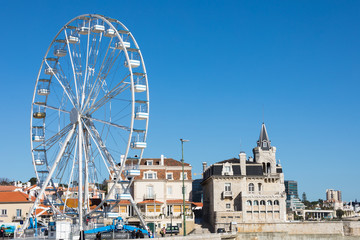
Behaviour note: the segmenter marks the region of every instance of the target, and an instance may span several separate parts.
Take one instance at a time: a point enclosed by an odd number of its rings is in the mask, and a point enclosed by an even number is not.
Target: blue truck
[[[118,217],[113,220],[113,224],[112,225],[96,228],[89,230],[83,232],[86,234],[103,233],[118,231],[127,232],[131,232],[135,230],[136,231],[140,230],[143,234],[149,236],[147,237],[152,238],[152,236],[149,231],[146,231],[148,230],[136,226],[126,225],[121,217]]]

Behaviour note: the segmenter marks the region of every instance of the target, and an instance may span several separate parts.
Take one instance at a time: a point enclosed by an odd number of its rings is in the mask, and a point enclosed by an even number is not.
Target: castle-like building
[[[286,218],[286,199],[283,170],[280,164],[276,160],[276,148],[272,146],[268,136],[265,124],[263,123],[261,129],[260,136],[256,146],[253,150],[253,157],[248,158],[244,152],[240,152],[239,157],[218,162],[208,167],[203,162],[203,179],[202,183],[203,191],[203,208],[204,218],[211,226],[213,232],[217,231],[220,227],[227,231],[235,231],[237,223],[255,223],[264,222],[268,223],[277,222],[284,222]]]

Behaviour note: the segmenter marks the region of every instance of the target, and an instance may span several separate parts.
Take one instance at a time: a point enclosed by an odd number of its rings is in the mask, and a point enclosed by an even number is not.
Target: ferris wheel
[[[61,28],[49,46],[43,59],[37,78],[32,103],[30,128],[32,160],[38,183],[41,188],[32,211],[41,203],[49,205],[57,216],[79,219],[80,227],[85,218],[101,216],[120,200],[129,200],[137,209],[129,191],[133,178],[140,175],[139,164],[145,149],[149,115],[149,91],[145,64],[139,46],[130,31],[118,20],[94,14],[86,14],[74,18]],[[99,186],[105,179],[114,182],[105,193],[101,191]],[[120,191],[114,186],[121,185]]]

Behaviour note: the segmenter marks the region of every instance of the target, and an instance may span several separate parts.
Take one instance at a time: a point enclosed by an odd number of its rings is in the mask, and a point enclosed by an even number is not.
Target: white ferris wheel
[[[67,218],[77,218],[81,227],[85,218],[103,216],[106,211],[110,211],[109,206],[115,206],[119,200],[129,200],[137,210],[129,191],[134,177],[140,174],[139,165],[146,143],[149,113],[149,91],[145,64],[139,46],[130,31],[118,20],[94,14],[86,14],[74,18],[61,28],[49,46],[43,59],[37,78],[32,103],[30,128],[32,160],[40,190],[32,212],[40,202],[50,205],[55,215]],[[105,178],[122,186],[121,191],[115,191],[115,184],[111,185],[104,197],[99,196],[98,186]]]

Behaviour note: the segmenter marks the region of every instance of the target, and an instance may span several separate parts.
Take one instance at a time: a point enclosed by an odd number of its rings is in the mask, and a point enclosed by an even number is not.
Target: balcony
[[[232,198],[233,196],[232,191],[223,191],[222,193],[222,197],[225,198]]]
[[[150,193],[146,193],[145,195],[144,193],[143,200],[155,200],[156,198],[156,194]]]
[[[23,217],[21,216],[13,216],[13,221],[19,221],[23,220]]]

